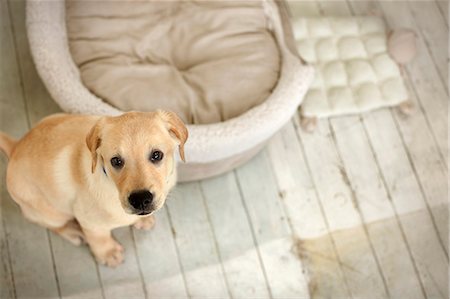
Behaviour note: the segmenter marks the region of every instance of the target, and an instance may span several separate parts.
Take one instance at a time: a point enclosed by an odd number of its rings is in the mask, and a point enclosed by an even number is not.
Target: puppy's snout
[[[147,214],[152,211],[150,211],[150,207],[152,203],[153,199],[153,194],[148,190],[137,190],[139,191],[135,191],[130,194],[128,199],[130,204],[139,214],[144,213],[142,214]]]

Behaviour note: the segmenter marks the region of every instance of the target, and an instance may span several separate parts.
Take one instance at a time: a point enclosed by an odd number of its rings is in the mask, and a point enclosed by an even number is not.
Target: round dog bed
[[[270,137],[288,121],[300,104],[313,76],[313,70],[301,60],[295,48],[287,13],[284,3],[269,0],[258,3],[264,16],[264,21],[273,38],[279,56],[269,67],[273,67],[274,63],[279,64],[276,76],[264,83],[264,79],[254,64],[264,64],[260,56],[244,68],[236,68],[236,73],[240,78],[247,69],[255,81],[247,80],[247,84],[233,86],[233,90],[224,90],[217,94],[208,92],[209,97],[194,97],[194,105],[189,98],[191,109],[184,114],[176,109],[184,103],[181,95],[190,91],[174,92],[175,104],[170,103],[166,100],[148,108],[165,108],[176,111],[187,122],[190,136],[185,148],[187,163],[178,165],[180,181],[196,180],[219,174],[240,165],[256,154]],[[115,91],[110,92],[108,88],[100,88],[106,84],[100,80],[96,86],[89,86],[82,81],[86,79],[82,62],[76,61],[69,48],[69,40],[66,22],[66,4],[65,0],[49,1],[27,0],[27,27],[31,50],[37,69],[44,83],[55,100],[65,111],[76,113],[110,115],[117,115],[126,110],[139,110],[139,101],[135,102],[131,108],[123,105],[130,105],[131,101],[106,101]],[[227,102],[214,105],[214,109],[202,114],[197,112],[201,99],[224,98],[229,95]],[[205,75],[196,83],[208,81],[207,87],[222,86],[216,82],[233,81],[239,82],[239,78],[214,77]],[[167,93],[165,89],[149,98],[159,98]],[[246,92],[249,88],[255,90],[251,102]],[[119,88],[117,92],[127,99],[127,91]],[[178,70],[191,67],[174,63]],[[219,61],[221,57],[213,56],[209,60]],[[257,90],[255,82],[260,82],[261,90]],[[193,34],[187,30],[183,34]],[[256,47],[253,51],[262,51]],[[150,90],[155,91],[156,84]],[[244,58],[243,65],[248,62]],[[206,86],[201,86],[203,92]],[[229,107],[239,107],[234,110]],[[210,102],[204,103],[207,107]]]

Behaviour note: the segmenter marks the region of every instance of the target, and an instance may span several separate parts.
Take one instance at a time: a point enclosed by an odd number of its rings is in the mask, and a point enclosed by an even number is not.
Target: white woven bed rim
[[[281,72],[279,81],[271,96],[263,103],[247,111],[240,116],[220,123],[201,125],[188,125],[189,139],[185,146],[186,160],[190,163],[206,163],[224,159],[250,149],[268,139],[290,119],[300,105],[313,78],[314,72],[312,67],[302,64],[300,60],[287,49],[278,8],[273,0],[266,0],[264,4],[266,13],[270,20],[281,51],[282,61]],[[123,112],[104,102],[93,94],[82,84],[78,69],[72,59],[69,49],[65,21],[65,0],[28,0],[26,10],[28,36],[32,55],[39,74],[51,95],[64,111],[75,113],[106,115],[119,115]]]

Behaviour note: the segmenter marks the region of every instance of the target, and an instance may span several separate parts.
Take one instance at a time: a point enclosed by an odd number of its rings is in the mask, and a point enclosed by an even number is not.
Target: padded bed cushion
[[[200,124],[219,122],[238,116],[249,109],[262,103],[270,95],[278,80],[280,69],[280,53],[274,38],[267,28],[267,21],[260,1],[138,1],[132,2],[98,1],[68,1],[66,5],[67,23],[70,49],[75,62],[79,67],[82,81],[93,93],[123,111],[165,109],[178,113],[183,120],[189,123]]]

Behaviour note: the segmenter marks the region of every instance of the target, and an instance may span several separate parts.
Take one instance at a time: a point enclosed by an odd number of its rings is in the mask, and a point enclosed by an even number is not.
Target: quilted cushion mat
[[[387,44],[386,29],[383,20],[377,17],[328,17],[306,18],[294,16],[292,22],[297,46],[300,54],[305,60],[316,67],[316,74],[315,79],[302,105],[302,115],[312,117],[327,117],[336,115],[358,113],[382,107],[394,106],[406,100],[408,96],[398,65],[392,60],[387,51]]]

